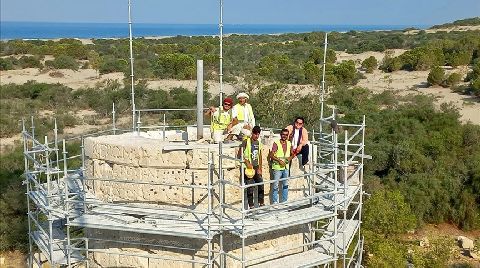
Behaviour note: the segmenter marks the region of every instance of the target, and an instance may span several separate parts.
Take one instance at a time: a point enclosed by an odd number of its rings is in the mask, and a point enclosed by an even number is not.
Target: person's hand
[[[282,160],[279,160],[278,163],[279,163],[281,167],[283,167],[287,164]]]
[[[232,126],[230,123],[227,127],[227,132],[230,133],[232,128]]]
[[[247,168],[249,169],[253,169],[253,165],[251,163],[247,163]]]
[[[210,113],[212,113],[212,114],[216,112],[216,108],[212,106],[210,106],[209,109]]]
[[[262,175],[262,170],[260,167],[257,171],[258,174],[261,175]]]
[[[301,151],[301,147],[297,147],[295,151],[296,154],[299,154]]]
[[[252,128],[252,126],[248,124],[246,124],[246,126],[245,124],[243,128],[246,129],[251,130]]]

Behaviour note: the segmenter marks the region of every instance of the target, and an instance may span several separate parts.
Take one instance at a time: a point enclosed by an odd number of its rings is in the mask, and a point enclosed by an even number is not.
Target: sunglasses
[[[295,123],[299,125],[303,125],[303,122],[300,122],[296,121]]]
[[[225,106],[232,106],[232,104],[224,103],[222,104]]]

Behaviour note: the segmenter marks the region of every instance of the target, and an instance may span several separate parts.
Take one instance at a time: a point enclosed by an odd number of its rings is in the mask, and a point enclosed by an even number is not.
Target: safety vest
[[[242,105],[238,103],[234,106],[234,110],[235,108],[237,113],[237,118],[239,122],[243,122],[245,121],[245,117],[244,114],[245,114],[244,110],[245,108],[248,109],[249,117],[251,119],[255,118],[254,117],[254,116],[251,104],[246,103],[245,106]]]
[[[251,138],[247,138],[246,141],[246,145],[244,149],[244,153],[243,154],[244,158],[248,159],[251,164],[252,162],[252,153],[251,149],[252,145],[251,142]],[[262,144],[259,140],[259,155],[258,157],[260,163],[260,161],[262,148]]]
[[[275,156],[279,159],[284,161],[286,164],[283,168],[277,161],[273,160],[272,163],[272,169],[275,170],[284,170],[289,168],[288,162],[287,164],[286,162],[286,158],[287,160],[290,156],[291,148],[291,142],[287,140],[286,143],[287,145],[286,152],[283,151],[283,147],[279,139],[275,143],[277,146],[277,151],[275,152]]]
[[[219,130],[225,130],[231,121],[232,119],[231,110],[225,111],[221,105],[217,110],[218,114],[214,113],[212,114],[211,125],[211,129],[212,131]]]

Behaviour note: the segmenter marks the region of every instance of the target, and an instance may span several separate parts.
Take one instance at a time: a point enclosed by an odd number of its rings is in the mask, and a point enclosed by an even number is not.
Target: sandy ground
[[[456,26],[444,28],[434,29],[426,29],[425,32],[428,33],[444,32],[459,31],[473,31],[480,30],[480,25],[474,25],[470,26]],[[409,30],[411,31],[406,31],[405,34],[417,34],[422,30]]]
[[[359,67],[362,61],[371,56],[375,57],[379,63],[382,61],[385,56],[385,52],[372,52],[372,51],[356,54],[350,54],[343,51],[335,51],[337,59],[336,63],[339,63],[343,61],[352,60],[357,64],[357,67]],[[394,49],[388,51],[393,54],[391,55],[394,57],[398,56],[402,54],[408,50],[402,49]]]
[[[16,84],[22,84],[28,82],[26,81],[34,80],[40,83],[60,83],[75,89],[86,87],[93,87],[96,83],[108,80],[115,80],[122,81],[124,76],[123,73],[113,73],[102,75],[98,75],[98,72],[92,69],[81,69],[77,71],[63,69],[59,70],[43,71],[36,68],[26,68],[28,69],[0,71],[0,78],[1,84],[7,84],[11,83]],[[52,72],[60,72],[64,77],[55,77],[51,76]]]
[[[122,84],[123,84],[124,74],[119,72],[100,75],[93,69],[81,69],[76,71],[65,69],[58,70],[42,71],[36,68],[26,68],[28,69],[0,71],[0,78],[1,84],[7,84],[11,83],[16,84],[23,84],[30,80],[34,80],[40,83],[60,83],[74,89],[89,87],[93,87],[97,84],[109,80],[115,80]],[[177,87],[182,87],[195,92],[196,86],[196,80],[182,80],[167,79],[163,80],[149,80],[146,86],[150,89],[157,89],[170,90]],[[213,94],[218,94],[219,90],[219,82],[207,81],[208,87],[209,87],[208,91]],[[224,83],[224,92],[229,95],[239,90],[233,84]],[[56,72],[60,72],[63,76],[59,77],[55,77],[52,73]]]
[[[390,73],[385,73],[379,70],[376,70],[371,74],[364,73],[366,78],[360,80],[357,86],[368,88],[375,93],[380,93],[386,90],[391,90],[395,91],[401,95],[414,94],[425,94],[434,96],[437,99],[436,103],[439,107],[443,103],[452,103],[460,112],[462,122],[471,122],[480,125],[480,99],[452,92],[450,88],[436,87],[428,87],[427,83],[427,79],[429,71],[398,71]],[[385,53],[373,52],[368,52],[357,54],[350,54],[343,52],[337,52],[337,61],[340,62],[344,60],[354,60],[359,68],[361,62],[368,57],[373,56],[378,59],[379,64],[383,60]],[[464,78],[469,70],[465,67],[461,67],[453,69],[448,67],[444,67],[446,75],[455,72],[460,73]],[[393,55],[397,56],[401,54],[406,50],[393,50]]]

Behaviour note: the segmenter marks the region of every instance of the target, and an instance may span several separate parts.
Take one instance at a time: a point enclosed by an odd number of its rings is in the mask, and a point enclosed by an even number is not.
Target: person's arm
[[[259,162],[258,171],[257,169],[258,174],[262,175],[262,163],[263,165],[262,157],[262,153],[260,149],[259,150],[259,155],[258,164]]]
[[[290,158],[289,156],[288,161],[291,162],[291,161],[296,155],[295,149],[294,151],[292,146],[291,148],[290,146]]]
[[[230,132],[233,127],[234,126],[238,124],[238,119],[235,117],[234,117],[227,127],[227,131]]]
[[[216,112],[216,108],[212,106],[210,106],[208,110],[204,113],[205,116],[209,116]]]
[[[269,156],[272,160],[278,162],[282,167],[285,166],[285,162],[277,157],[275,154],[278,149],[277,144],[274,143],[272,147],[272,149]]]
[[[244,152],[246,147],[246,141],[243,141],[241,146],[237,154],[237,158],[239,158],[240,159],[242,155],[242,152]],[[244,155],[243,154],[243,159],[247,168],[253,168],[253,166],[246,156]]]
[[[252,116],[251,121],[252,127],[256,126],[256,122],[255,117],[253,111],[253,107],[251,107],[252,111],[251,116]]]

